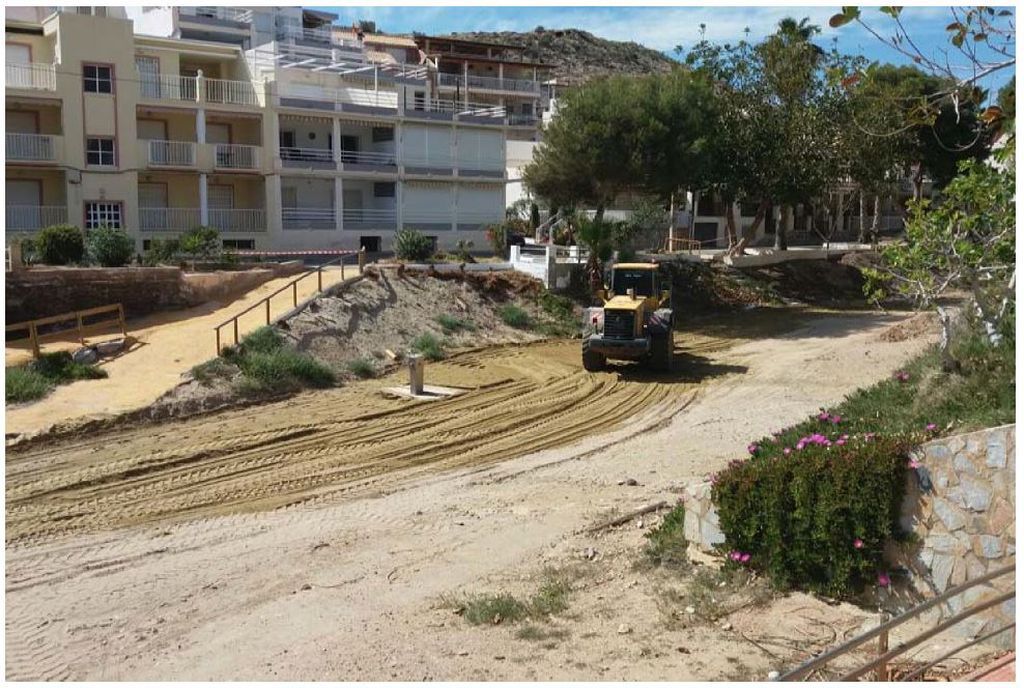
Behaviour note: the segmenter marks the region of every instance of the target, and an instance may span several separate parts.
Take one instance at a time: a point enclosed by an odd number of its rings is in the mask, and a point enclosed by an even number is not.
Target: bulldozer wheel
[[[671,371],[673,363],[674,340],[673,332],[670,328],[668,331],[652,337],[650,362],[653,369],[663,371]]]
[[[589,372],[597,372],[603,370],[606,364],[606,357],[600,353],[594,352],[589,350],[589,340],[584,340],[582,346],[582,360],[584,369]]]

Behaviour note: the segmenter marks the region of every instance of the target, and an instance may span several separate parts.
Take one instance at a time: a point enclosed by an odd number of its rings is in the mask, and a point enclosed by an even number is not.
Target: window
[[[387,197],[391,198],[395,197],[395,182],[374,182],[374,197]]]
[[[426,93],[423,91],[414,91],[414,109],[419,111],[425,110],[425,101]]]
[[[90,64],[83,65],[83,88],[86,93],[113,93],[113,87],[112,67]]]
[[[255,239],[222,239],[222,246],[224,249],[243,250],[255,250]]]
[[[86,208],[85,229],[95,229],[102,226],[119,229],[122,228],[122,206],[121,202],[87,202],[85,208]]]
[[[115,140],[111,138],[92,137],[87,139],[87,145],[86,149],[87,157],[87,164],[92,165],[106,165],[111,166],[115,165]]]
[[[359,245],[369,253],[377,253],[381,251],[381,238],[378,236],[359,236]]]
[[[372,142],[388,142],[394,140],[394,129],[389,127],[372,127]]]

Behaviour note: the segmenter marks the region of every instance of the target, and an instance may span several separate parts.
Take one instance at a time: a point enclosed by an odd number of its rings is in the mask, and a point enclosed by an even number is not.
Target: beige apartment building
[[[446,248],[463,238],[483,247],[485,227],[504,218],[507,140],[533,137],[538,123],[521,120],[530,102],[534,114],[541,89],[535,79],[521,91],[480,88],[463,61],[463,89],[445,86],[449,58],[432,59],[413,38],[363,34],[334,26],[334,14],[294,7],[27,7],[6,9],[6,231],[8,238],[64,221],[87,229],[104,225],[123,227],[136,238],[140,252],[154,239],[175,236],[199,224],[219,228],[226,247],[263,250],[388,249],[399,227],[419,228]],[[535,72],[498,60],[498,79],[528,82]]]

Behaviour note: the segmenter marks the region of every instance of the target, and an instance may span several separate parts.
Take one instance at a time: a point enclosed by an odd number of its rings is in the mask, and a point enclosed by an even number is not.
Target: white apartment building
[[[201,223],[219,228],[228,247],[268,250],[389,249],[396,229],[409,226],[429,234],[442,249],[464,238],[482,247],[485,227],[504,218],[506,173],[505,148],[510,132],[522,129],[499,104],[451,97],[438,84],[437,67],[410,39],[361,35],[336,28],[332,13],[292,7],[7,8],[6,10],[7,234],[30,233],[59,220],[88,228],[104,224],[120,226],[136,237],[141,251],[153,239],[175,236]]]

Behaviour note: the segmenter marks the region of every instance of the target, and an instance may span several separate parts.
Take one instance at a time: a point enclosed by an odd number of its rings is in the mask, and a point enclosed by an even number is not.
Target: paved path
[[[198,364],[213,357],[215,348],[214,327],[292,281],[294,275],[269,281],[229,303],[211,302],[190,309],[157,313],[130,321],[128,325],[129,334],[139,340],[130,352],[101,364],[108,374],[106,379],[81,381],[59,387],[41,401],[6,409],[7,433],[35,432],[72,419],[125,412],[147,406],[178,383],[182,374]],[[259,307],[239,320],[239,335],[243,336],[265,323],[265,311]],[[291,292],[286,291],[271,300],[271,316],[276,317],[293,307]],[[30,360],[29,347],[8,345],[5,352],[6,365]],[[316,293],[317,281],[311,276],[298,284],[298,299],[302,301]],[[55,342],[44,347],[44,351],[78,347],[74,338],[64,342]],[[324,286],[338,282],[341,276],[341,270],[333,269],[324,272]],[[223,328],[222,343],[232,343],[233,334],[230,328]],[[345,266],[345,278],[357,274],[356,266]],[[88,341],[103,341],[106,337],[93,337]]]

